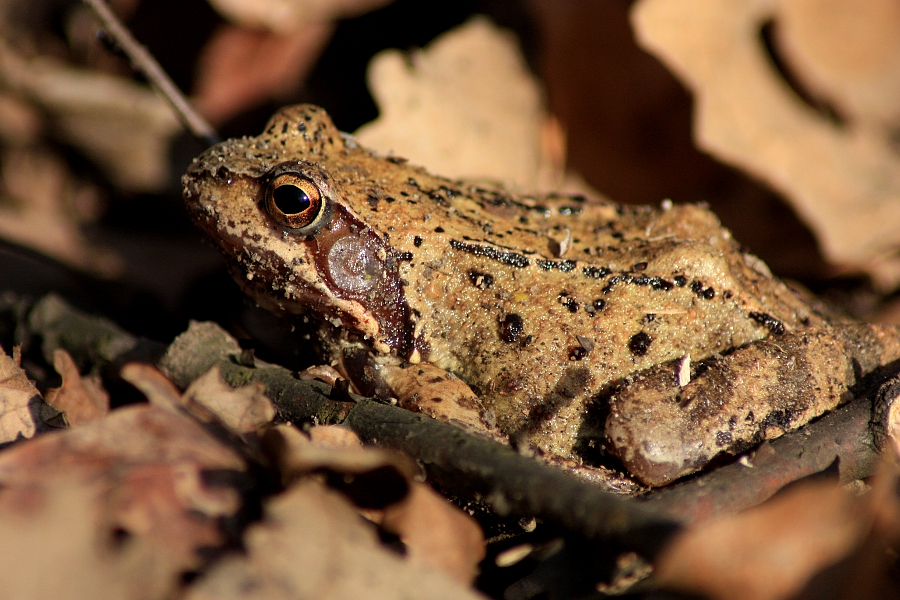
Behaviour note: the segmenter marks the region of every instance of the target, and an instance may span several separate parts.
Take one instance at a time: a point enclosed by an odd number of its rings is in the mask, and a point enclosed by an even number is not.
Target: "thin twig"
[[[132,35],[110,9],[104,0],[83,0],[94,12],[105,30],[128,57],[134,70],[142,74],[169,102],[188,131],[205,144],[211,145],[221,140],[213,128],[192,106],[154,58]]]

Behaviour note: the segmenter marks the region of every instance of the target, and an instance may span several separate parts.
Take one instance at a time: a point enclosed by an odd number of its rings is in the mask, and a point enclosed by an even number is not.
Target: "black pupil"
[[[273,192],[273,196],[275,204],[284,214],[288,215],[302,213],[310,207],[311,203],[308,195],[298,186],[286,184],[276,187]]]

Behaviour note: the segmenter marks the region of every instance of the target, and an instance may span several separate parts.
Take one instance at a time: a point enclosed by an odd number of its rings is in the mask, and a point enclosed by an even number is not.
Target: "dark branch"
[[[133,69],[141,73],[167,100],[189,132],[208,146],[221,140],[212,127],[192,106],[150,53],[136,40],[110,9],[104,0],[83,0],[94,12],[105,31],[119,46],[128,57]]]

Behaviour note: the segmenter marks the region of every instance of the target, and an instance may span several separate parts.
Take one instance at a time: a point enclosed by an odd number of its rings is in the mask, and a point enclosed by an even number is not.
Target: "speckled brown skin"
[[[400,159],[381,157],[341,136],[322,109],[298,105],[278,112],[259,137],[230,140],[209,149],[193,163],[184,178],[185,199],[194,218],[224,253],[238,282],[260,304],[279,313],[305,313],[321,320],[326,353],[367,391],[384,391],[378,365],[425,362],[460,376],[477,394],[480,425],[565,458],[578,460],[593,448],[606,447],[631,466],[650,460],[640,447],[655,441],[604,434],[610,391],[627,387],[628,378],[655,366],[659,381],[675,381],[669,362],[689,355],[693,361],[703,360],[772,337],[810,328],[828,328],[827,320],[769,274],[759,259],[743,253],[711,212],[699,206],[629,207],[565,197],[528,198],[435,176]],[[727,414],[711,430],[697,432],[714,421],[680,418],[662,434],[671,448],[680,436],[705,439],[703,457],[676,458],[674,467],[634,469],[650,484],[659,484],[697,468],[718,452],[737,451],[761,437],[758,428],[729,432]],[[320,188],[328,206],[312,227],[296,231],[278,226],[267,212],[266,193],[274,172],[297,172]],[[843,389],[824,402],[800,400],[818,407],[789,422],[795,426],[837,404]],[[751,391],[746,393],[761,423],[770,410]],[[797,344],[798,357],[811,364],[817,360]]]

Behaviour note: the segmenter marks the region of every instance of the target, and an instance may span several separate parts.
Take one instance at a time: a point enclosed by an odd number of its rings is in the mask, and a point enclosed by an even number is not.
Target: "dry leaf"
[[[81,377],[75,364],[70,355],[64,349],[56,349],[54,353],[54,368],[62,378],[62,387],[47,390],[46,399],[48,404],[65,413],[67,422],[72,426],[76,426],[88,423],[103,417],[109,412],[109,396],[103,387],[99,377],[95,376]]]
[[[64,141],[77,147],[104,169],[113,183],[125,189],[135,191],[158,191],[168,184],[168,144],[181,128],[168,103],[148,87],[114,76],[75,68],[49,57],[26,58],[0,40],[0,85],[37,106],[52,118],[52,133]]]
[[[41,406],[45,404],[37,389],[27,376],[23,369],[19,366],[20,358],[16,352],[14,358],[9,357],[0,347],[0,443],[7,443],[22,438],[31,438],[36,433],[44,428],[38,417],[41,413]]]
[[[407,547],[410,561],[448,574],[460,583],[471,584],[478,574],[478,565],[486,554],[484,535],[476,521],[423,483],[413,482],[407,495],[404,499],[385,508],[381,524],[384,529],[397,535]]]
[[[900,529],[900,507],[893,491],[896,476],[892,473],[882,479],[863,497],[854,496],[834,482],[824,481],[801,484],[784,491],[765,504],[740,514],[701,523],[681,533],[663,552],[657,561],[655,574],[662,587],[698,594],[715,599],[744,600],[773,600],[794,597],[816,575],[840,561],[846,563],[852,558],[863,558],[870,562],[866,565],[856,564],[845,572],[842,580],[828,586],[833,590],[842,587],[853,595],[833,597],[873,597],[862,591],[865,586],[854,589],[856,574],[867,573],[871,579],[866,586],[882,584],[874,575],[885,576],[888,565],[885,543],[896,543]]]
[[[355,433],[341,426],[318,426],[310,429],[308,437],[295,428],[279,424],[271,433],[280,436],[283,447],[278,459],[283,473],[290,473],[295,476],[324,470],[336,476],[325,478],[331,486],[341,491],[358,505],[361,514],[382,525],[384,529],[398,536],[407,547],[410,561],[442,572],[465,584],[471,583],[478,572],[478,563],[485,557],[485,540],[480,527],[473,518],[448,502],[425,484],[415,480],[418,473],[416,465],[403,455],[371,447],[363,447]],[[398,481],[393,473],[399,473],[406,481]]]
[[[643,0],[633,7],[632,20],[640,45],[657,56],[686,83],[695,95],[695,140],[701,148],[759,178],[783,194],[816,235],[825,258],[842,267],[869,272],[880,285],[888,289],[900,282],[900,259],[895,254],[900,242],[900,162],[887,134],[873,135],[872,130],[851,122],[841,127],[803,103],[775,70],[762,41],[761,30],[766,21],[779,18],[779,0]],[[827,43],[839,48],[842,40],[828,37]]]
[[[34,249],[69,265],[105,276],[113,276],[122,270],[122,259],[110,251],[91,245],[81,231],[80,223],[91,219],[77,208],[85,206],[97,207],[97,190],[76,180],[61,157],[39,147],[6,148],[0,155],[0,238]]]
[[[278,460],[281,472],[295,477],[319,470],[324,470],[353,475],[366,473],[384,469],[389,469],[410,480],[419,474],[419,469],[413,460],[405,455],[396,451],[371,447],[363,447],[353,433],[338,426],[316,427],[312,429],[316,438],[312,439],[294,427],[287,425],[277,425],[271,431],[269,439],[279,446]]]
[[[243,471],[244,463],[233,451],[210,436],[193,419],[174,411],[143,405],[116,410],[104,418],[74,429],[48,433],[0,453],[0,585],[6,597],[39,598],[167,598],[180,583],[182,573],[197,569],[203,563],[197,549],[221,545],[224,541],[217,522],[238,510],[239,497],[234,489],[221,486],[208,488],[201,473],[210,470]]]
[[[344,18],[352,18],[388,4],[393,0],[209,0],[213,7],[226,18],[250,28],[261,28],[283,33],[300,31],[309,23],[322,23]]]
[[[778,6],[776,40],[794,75],[802,81],[804,88],[834,105],[840,114],[851,118],[855,123],[874,128],[895,127],[900,123],[900,4],[893,0],[781,0]]]
[[[324,600],[354,598],[381,600],[408,598],[437,599],[473,599],[481,596],[437,572],[415,566],[381,547],[372,527],[362,520],[344,498],[314,480],[306,479],[267,503],[263,520],[249,528],[246,537],[246,556],[223,560],[194,585],[187,595],[188,600],[264,599],[315,598]]]
[[[534,77],[529,73],[512,34],[497,28],[484,18],[476,18],[441,36],[426,48],[408,55],[396,50],[385,51],[376,56],[369,65],[368,81],[381,113],[378,119],[355,132],[361,143],[384,153],[400,155],[449,177],[483,179],[506,182],[528,191],[552,188],[561,178],[559,156],[542,156],[542,132],[548,152],[557,154],[562,146],[555,138],[562,130],[550,124],[545,132],[543,128],[548,118],[543,107],[541,91]]]
[[[190,385],[180,401],[189,411],[207,421],[199,413],[204,411],[213,416],[225,426],[238,434],[255,433],[272,422],[275,416],[274,404],[264,395],[264,386],[258,382],[238,388],[233,388],[224,381],[218,366],[214,366]]]
[[[194,102],[200,112],[214,124],[224,123],[236,115],[268,100],[282,98],[299,88],[311,68],[330,39],[334,28],[329,22],[312,22],[302,26],[300,30],[287,34],[227,25],[220,26],[205,45],[198,62],[196,83],[194,87]]]
[[[122,367],[120,374],[122,378],[132,384],[142,392],[151,404],[163,408],[173,408],[182,406],[181,393],[171,380],[170,380],[154,366],[141,363],[129,363]]]

